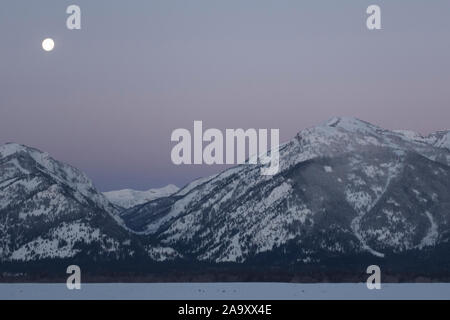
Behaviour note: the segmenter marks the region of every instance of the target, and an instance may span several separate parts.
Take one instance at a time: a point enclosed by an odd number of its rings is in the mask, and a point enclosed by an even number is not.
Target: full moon
[[[52,51],[54,48],[54,44],[55,46],[53,39],[49,38],[48,38],[44,40],[43,40],[42,44],[42,48],[46,51]]]

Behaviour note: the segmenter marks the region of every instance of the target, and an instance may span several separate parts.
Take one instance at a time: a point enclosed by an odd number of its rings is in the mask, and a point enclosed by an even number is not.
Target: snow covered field
[[[299,284],[277,283],[167,283],[133,284],[120,283],[122,284],[82,284],[81,290],[68,290],[65,284],[0,284],[0,299],[4,300],[25,299],[141,299],[169,300],[226,299],[248,300],[259,299],[290,300],[315,299],[411,299],[450,299],[450,284],[433,283],[403,284],[382,284],[381,290],[368,290],[365,283],[357,284]]]

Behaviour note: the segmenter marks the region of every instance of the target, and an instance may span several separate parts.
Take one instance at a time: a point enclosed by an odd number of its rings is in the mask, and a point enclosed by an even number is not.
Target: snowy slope
[[[98,257],[103,256],[117,257],[130,250],[129,232],[124,229],[113,217],[117,214],[117,210],[101,193],[97,192],[90,180],[80,171],[66,164],[56,161],[47,154],[36,149],[16,144],[5,144],[0,147],[0,260],[27,261],[48,258],[71,258],[79,254],[88,254],[90,246],[97,248],[92,254]]]
[[[158,239],[162,244],[185,250],[200,260],[220,262],[244,262],[265,254],[271,254],[290,261],[317,262],[326,257],[367,252],[380,258],[391,252],[402,252],[433,245],[449,232],[450,212],[446,206],[450,198],[450,151],[408,132],[389,131],[356,118],[334,118],[319,126],[303,130],[293,139],[280,146],[280,172],[275,176],[261,176],[259,166],[243,165],[232,168],[214,176],[196,182],[163,201],[155,201],[126,211],[120,215],[132,229]]]
[[[138,205],[160,198],[169,196],[177,192],[180,189],[176,186],[171,184],[165,187],[157,189],[152,189],[145,191],[139,191],[130,189],[126,189],[114,191],[106,192],[103,193],[110,202],[123,208],[130,208],[134,206]]]
[[[449,131],[443,131],[424,137],[410,131],[390,131],[354,118],[341,117],[332,119],[318,126],[303,130],[290,140],[280,146],[280,172],[274,176],[261,176],[260,165],[240,165],[209,177],[196,180],[179,190],[173,186],[153,193],[124,190],[103,195],[96,190],[88,178],[75,168],[52,159],[48,154],[18,144],[7,144],[0,147],[0,260],[27,261],[49,258],[71,258],[86,254],[94,261],[102,257],[130,259],[133,255],[145,256],[158,261],[189,259],[208,262],[273,263],[280,265],[325,263],[331,258],[368,256],[387,260],[396,255],[442,249],[450,242],[450,166]],[[106,198],[128,209],[122,211]]]
[[[450,149],[450,131],[440,131],[435,133],[428,136],[427,138],[428,142],[437,147]]]

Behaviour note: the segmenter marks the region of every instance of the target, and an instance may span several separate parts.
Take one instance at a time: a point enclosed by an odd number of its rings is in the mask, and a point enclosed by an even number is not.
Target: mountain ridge
[[[172,195],[180,190],[176,185],[170,184],[161,188],[153,188],[148,190],[142,191],[131,189],[125,189],[103,192],[103,193],[110,202],[125,209],[151,201],[162,197],[166,197]]]
[[[71,166],[53,159],[47,154],[36,149],[17,144],[10,143],[0,146],[0,260],[26,261],[49,258],[62,258],[71,257],[82,252],[82,247],[93,245],[98,246],[98,254],[105,256],[119,256],[129,249],[122,248],[122,242],[129,239],[127,230],[121,224],[121,220],[117,218],[118,209],[107,201],[105,197],[97,191],[85,174]]]
[[[233,181],[244,180],[249,184],[255,186],[263,182],[266,186],[278,179],[277,183],[260,197],[260,201],[251,204],[235,219],[243,221],[244,212],[256,208],[265,202],[269,207],[278,201],[282,202],[288,193],[296,198],[296,193],[292,194],[293,186],[290,180],[280,178],[284,173],[299,165],[330,158],[337,158],[343,154],[349,163],[356,164],[355,168],[346,168],[348,176],[336,177],[336,181],[348,179],[345,193],[339,201],[352,206],[354,210],[346,209],[351,216],[351,223],[340,231],[353,233],[359,245],[353,244],[357,251],[366,250],[381,257],[385,255],[365,244],[375,236],[368,234],[364,236],[359,235],[359,223],[378,203],[392,180],[397,178],[400,162],[402,167],[409,165],[410,153],[419,155],[426,159],[419,158],[421,162],[427,160],[448,168],[450,157],[449,151],[432,145],[412,140],[402,134],[380,128],[369,123],[352,118],[334,118],[323,125],[303,130],[292,140],[280,146],[280,174],[269,179],[258,175],[255,166],[242,165],[205,179],[183,194],[177,199],[177,193],[171,200],[157,201],[121,213],[125,221],[133,221],[133,225],[137,225],[135,217],[143,217],[141,221],[146,221],[147,228],[136,230],[149,235],[156,235],[162,241],[169,244],[178,241],[187,242],[193,237],[192,232],[203,223],[210,220],[202,210],[210,212],[220,211],[221,206],[233,207],[235,201],[234,194],[245,195],[252,191],[242,186],[237,185],[224,192]],[[220,250],[228,253],[216,258],[215,262],[243,260],[242,244],[249,239],[242,234],[237,238],[231,234],[223,241],[218,240],[206,247],[203,254],[197,257],[201,259],[209,259],[214,250],[228,242],[227,247]],[[374,153],[381,158],[387,156],[389,161],[369,164],[364,168],[367,172],[360,173],[358,167],[362,162],[358,155],[363,153]],[[297,218],[301,211],[300,224],[304,223],[307,216],[320,210],[320,206],[313,210],[307,207],[311,204],[304,204],[296,209]],[[333,165],[323,165],[323,171],[331,176],[333,171]],[[373,189],[357,185],[366,183],[370,177]],[[221,234],[222,227],[216,225],[217,230],[211,234]],[[310,188],[316,187],[321,181],[314,181]],[[227,212],[227,218],[236,213],[231,210]],[[268,220],[266,225],[274,225],[274,220]],[[276,240],[269,246],[281,245]],[[221,225],[230,225],[228,220]],[[203,236],[198,242],[206,241]],[[296,235],[291,234],[284,241]],[[187,233],[180,238],[179,233]],[[271,232],[275,240],[275,232]],[[366,233],[375,231],[365,230]],[[199,222],[193,224],[194,219]],[[307,260],[312,258],[303,257]]]
[[[56,259],[76,260],[79,255],[92,262],[102,259],[142,262],[144,266],[155,263],[172,262],[179,267],[187,263],[212,265],[221,270],[228,270],[227,263],[260,268],[264,265],[277,266],[283,270],[295,266],[309,270],[315,266],[334,271],[336,262],[344,271],[343,261],[353,261],[351,265],[374,259],[379,263],[388,264],[397,271],[407,262],[415,273],[425,268],[447,275],[450,264],[442,254],[450,247],[450,150],[447,146],[449,131],[440,131],[425,137],[406,130],[387,130],[352,117],[337,117],[318,126],[301,130],[295,137],[279,146],[280,172],[273,176],[261,176],[259,165],[242,164],[209,177],[198,179],[181,188],[132,207],[122,209],[97,191],[90,180],[77,169],[59,162],[39,150],[15,144],[0,145],[0,261],[26,262]],[[430,263],[440,259],[442,263],[439,267]],[[135,264],[126,268],[141,268]]]

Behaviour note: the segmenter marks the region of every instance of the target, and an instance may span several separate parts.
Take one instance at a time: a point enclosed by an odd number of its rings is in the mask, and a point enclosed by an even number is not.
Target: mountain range
[[[156,189],[150,189],[146,191],[139,191],[131,189],[124,189],[115,191],[105,192],[103,193],[106,198],[112,203],[122,208],[126,209],[160,198],[169,196],[178,191],[179,189],[176,185],[170,184],[165,187]]]
[[[214,275],[227,274],[226,279],[307,281],[306,277],[319,281],[346,281],[358,278],[369,264],[378,264],[396,281],[410,281],[418,276],[433,280],[450,278],[450,131],[441,131],[424,137],[414,132],[402,130],[387,130],[355,118],[338,117],[317,126],[300,131],[295,137],[279,146],[280,170],[275,176],[260,176],[260,165],[243,164],[214,175],[194,181],[179,190],[174,186],[143,192],[128,190],[100,193],[82,172],[36,149],[12,143],[0,146],[0,261],[5,277],[15,274],[45,273],[48,278],[62,265],[79,263],[88,266],[96,275],[129,274],[152,274],[154,278],[175,279],[198,280],[202,273],[213,275],[205,280],[217,279]]]

